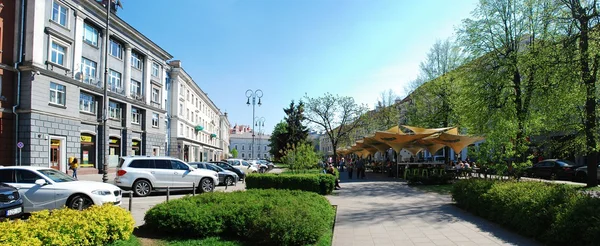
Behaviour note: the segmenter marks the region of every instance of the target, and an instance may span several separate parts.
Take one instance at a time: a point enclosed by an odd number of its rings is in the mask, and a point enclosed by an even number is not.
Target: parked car
[[[221,184],[231,186],[238,182],[240,180],[239,179],[238,175],[234,172],[226,170],[216,165],[211,163],[201,162],[193,162],[188,164],[198,168],[211,170],[217,172],[219,176],[219,184]]]
[[[154,191],[166,189],[168,187],[175,188],[179,190],[188,188],[191,190],[194,185],[197,187],[198,192],[213,192],[215,185],[219,182],[217,172],[211,170],[201,169],[197,169],[178,159],[169,157],[154,157],[135,156],[131,157],[122,157],[117,168],[117,175],[115,179],[115,184],[125,190],[132,190],[136,196],[146,196]]]
[[[524,175],[531,177],[535,177],[557,179],[564,179],[573,180],[575,173],[575,169],[581,166],[567,160],[557,159],[547,159],[534,164],[533,166],[526,169]]]
[[[580,182],[585,182],[587,181],[588,169],[586,165],[580,167],[575,170],[575,179],[573,180]],[[600,182],[600,163],[598,166],[597,173],[597,177]]]
[[[30,213],[36,211],[48,209],[56,209],[64,206],[75,209],[79,208],[80,204],[84,209],[93,205],[100,205],[108,203],[120,206],[122,195],[121,189],[114,185],[100,182],[88,181],[78,181],[62,172],[51,168],[24,166],[12,166],[10,167],[0,167],[0,182],[8,184],[18,189],[19,193],[23,200],[24,213]]]
[[[240,180],[246,179],[245,178],[245,172],[242,170],[234,167],[229,164],[229,163],[220,161],[214,162],[214,161],[212,162],[208,162],[214,164],[226,170],[231,171],[237,174]]]
[[[240,159],[226,159],[227,163],[234,167],[244,171],[244,172],[249,173],[253,173],[258,172],[258,168],[255,166],[253,166],[248,162],[244,160]]]
[[[0,183],[0,222],[7,219],[20,218],[23,216],[23,200],[19,193],[19,191],[14,187],[4,183]]]
[[[248,161],[252,166],[256,166],[258,170],[259,173],[265,173],[269,168],[267,164],[261,160],[248,160]]]

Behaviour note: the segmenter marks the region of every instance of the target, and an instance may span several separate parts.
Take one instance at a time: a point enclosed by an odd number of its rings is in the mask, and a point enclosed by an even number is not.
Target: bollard
[[[83,198],[78,198],[79,203],[78,204],[78,210],[82,211],[83,209],[83,202],[84,202]]]
[[[132,211],[132,207],[133,193],[131,190],[129,193],[129,203],[128,205],[130,213]]]
[[[195,182],[194,184],[193,182],[193,196],[195,196],[196,192]]]
[[[169,201],[170,191],[170,187],[167,187],[166,201],[168,202]]]

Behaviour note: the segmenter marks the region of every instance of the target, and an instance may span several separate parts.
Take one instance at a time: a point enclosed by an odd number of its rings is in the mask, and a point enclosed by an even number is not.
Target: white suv
[[[258,167],[255,165],[253,165],[247,161],[240,159],[227,159],[226,162],[232,166],[247,173],[254,173],[258,172]]]
[[[196,169],[178,159],[169,157],[152,157],[137,156],[133,157],[124,157],[120,159],[115,180],[115,184],[123,189],[132,190],[135,195],[143,197],[148,195],[154,190],[163,190],[169,187],[179,189],[189,188],[190,190],[195,186],[199,192],[212,192],[215,186],[219,181],[217,172],[211,170],[201,169]]]

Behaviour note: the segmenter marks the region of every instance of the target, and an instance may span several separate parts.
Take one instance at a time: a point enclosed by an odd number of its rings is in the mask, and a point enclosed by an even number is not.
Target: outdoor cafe
[[[459,135],[457,127],[434,128],[432,129],[404,125],[400,126],[407,130],[405,133],[398,125],[385,131],[378,131],[373,134],[355,142],[352,146],[344,148],[337,149],[336,153],[342,157],[349,157],[352,155],[362,158],[372,157],[378,152],[383,155],[391,149],[396,153],[395,163],[389,163],[395,167],[395,177],[411,175],[425,176],[445,173],[450,172],[457,173],[457,167],[449,165],[443,161],[433,159],[425,161],[417,161],[415,157],[422,151],[426,150],[430,153],[435,153],[445,147],[451,148],[455,153],[459,153],[464,149],[477,142],[484,140],[484,138],[475,136]],[[412,156],[409,161],[401,161],[400,154],[402,150],[408,151]],[[385,163],[379,163],[378,170],[383,171]],[[470,166],[469,171],[476,171],[480,168]]]

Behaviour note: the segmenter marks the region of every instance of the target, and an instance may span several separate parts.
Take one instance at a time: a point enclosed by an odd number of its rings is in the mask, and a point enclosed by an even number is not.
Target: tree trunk
[[[596,97],[595,74],[592,75],[590,71],[589,58],[589,30],[588,26],[589,20],[584,17],[579,19],[581,30],[579,42],[579,46],[581,58],[581,63],[580,64],[582,80],[586,89],[586,100],[585,107],[586,113],[584,131],[585,131],[587,150],[587,168],[588,174],[587,187],[594,187],[598,185],[597,174],[597,158],[596,142],[594,134],[596,127],[596,111],[595,113]]]
[[[516,162],[523,162],[524,158],[521,147],[524,143],[523,139],[524,137],[524,125],[525,117],[527,110],[523,106],[523,95],[521,87],[521,77],[520,73],[516,67],[513,73],[513,87],[515,91],[515,103],[517,123],[517,128],[518,126],[515,142],[514,148],[516,157]],[[509,162],[509,167],[512,167],[512,162]]]

